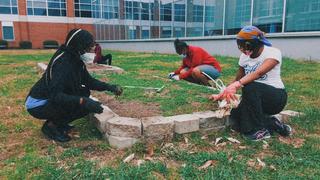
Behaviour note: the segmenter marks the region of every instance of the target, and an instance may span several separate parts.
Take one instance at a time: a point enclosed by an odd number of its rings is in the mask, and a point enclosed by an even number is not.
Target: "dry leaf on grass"
[[[184,137],[184,140],[186,144],[189,144],[189,141],[187,137]]]
[[[217,161],[213,160],[208,160],[208,161],[203,164],[203,165],[198,168],[199,170],[206,169],[210,166],[215,165]]]
[[[244,146],[238,146],[240,150],[241,149],[246,149],[248,147]]]
[[[144,162],[145,164],[145,160],[143,160],[139,159],[138,161],[137,159],[137,166],[141,166]]]
[[[266,148],[267,150],[269,146],[268,142],[264,141],[263,142],[263,147],[264,151]]]
[[[123,162],[126,163],[130,162],[133,158],[134,159],[135,154],[133,154],[135,153],[131,154],[124,159]]]
[[[230,137],[228,137],[227,140],[233,143],[237,143],[240,144],[240,141],[234,138]]]
[[[276,169],[274,165],[270,165],[269,168],[272,170],[276,171]]]
[[[219,138],[216,138],[215,143],[216,147],[222,139],[222,137],[218,137]]]
[[[264,168],[266,165],[260,158],[257,158],[258,164],[260,166]]]
[[[145,160],[149,161],[153,161],[153,158],[152,157],[148,157],[148,156],[144,158]]]
[[[304,145],[304,143],[305,139],[300,138],[296,138],[286,137],[279,136],[279,138],[278,138],[280,142],[286,144],[291,145],[295,148],[299,148]]]

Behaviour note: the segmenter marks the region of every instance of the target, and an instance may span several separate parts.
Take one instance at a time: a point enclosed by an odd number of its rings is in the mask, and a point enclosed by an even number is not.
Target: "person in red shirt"
[[[221,71],[221,67],[218,61],[212,56],[203,49],[201,47],[193,46],[188,45],[186,42],[176,39],[174,42],[175,49],[177,53],[183,58],[182,65],[175,71],[170,73],[169,76],[170,79],[178,80],[183,79],[198,84],[209,85],[208,81],[209,79],[201,72],[203,72],[210,76],[211,78],[216,79],[220,76]]]
[[[110,65],[111,65],[112,61],[112,55],[110,54],[108,54],[104,56],[102,54],[101,46],[97,43],[96,42],[94,51],[95,53],[95,57],[93,63],[103,64]]]

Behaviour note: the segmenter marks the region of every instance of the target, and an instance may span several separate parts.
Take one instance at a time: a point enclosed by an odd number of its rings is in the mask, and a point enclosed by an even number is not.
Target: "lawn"
[[[173,142],[157,145],[153,159],[138,166],[136,161],[144,159],[146,152],[146,145],[142,143],[137,144],[132,148],[125,150],[118,150],[111,148],[91,122],[81,119],[74,122],[76,126],[71,142],[62,144],[47,140],[40,132],[42,122],[31,117],[24,109],[24,100],[31,86],[38,80],[41,75],[36,67],[36,62],[47,62],[54,51],[31,50],[33,51],[0,51],[0,109],[2,113],[0,117],[0,179],[140,179],[275,179],[320,179],[320,92],[320,63],[306,62],[284,58],[282,69],[282,77],[289,95],[287,109],[303,112],[305,116],[291,119],[288,123],[293,126],[295,132],[291,138],[283,138],[276,136],[265,142],[250,142],[228,129],[218,132],[211,132],[207,134],[195,133],[175,137]],[[124,94],[118,100],[123,102],[134,101],[145,103],[158,103],[161,111],[164,115],[169,115],[211,109],[216,106],[206,99],[213,91],[183,82],[173,82],[153,76],[165,77],[181,63],[176,55],[145,53],[112,52],[114,59],[114,64],[124,69],[126,73],[119,75],[108,75],[94,74],[97,78],[124,86],[129,85],[149,86],[156,87],[166,86],[163,92],[158,94],[148,94],[138,89],[125,89]],[[223,74],[221,78],[225,83],[233,78],[237,68],[237,58],[217,56],[223,67]],[[135,153],[135,159],[128,164],[121,161],[131,153]],[[226,137],[232,137],[240,140],[240,144],[228,142]],[[215,147],[214,142],[217,137],[223,137],[223,142]],[[198,168],[210,160],[211,164],[208,168]]]

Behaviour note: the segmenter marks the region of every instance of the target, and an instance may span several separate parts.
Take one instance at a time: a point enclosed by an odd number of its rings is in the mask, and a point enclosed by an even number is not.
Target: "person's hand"
[[[112,85],[112,89],[111,92],[113,92],[116,96],[120,96],[123,92],[123,88],[122,90],[121,86],[117,85]]]
[[[171,79],[179,81],[180,80],[179,75],[174,75]]]
[[[238,81],[236,81],[232,83],[223,90],[225,91],[223,91],[218,94],[214,94],[209,97],[209,99],[216,101],[226,99],[226,100],[229,104],[233,99],[233,101],[238,99],[236,95],[235,94],[238,89],[242,87],[242,84]]]
[[[176,73],[172,72],[168,74],[168,78],[171,79],[172,79],[172,78],[175,74]]]
[[[101,103],[90,98],[86,97],[82,97],[82,103],[81,103],[84,107],[84,108],[90,112],[95,113],[99,113],[99,114],[103,112],[103,106],[102,108]]]
[[[236,81],[232,83],[228,86],[227,86],[223,92],[222,98],[225,99],[226,99],[227,102],[230,103],[230,101],[233,101],[237,100],[236,94],[235,96],[237,90],[242,87],[242,83],[241,85],[240,81]]]

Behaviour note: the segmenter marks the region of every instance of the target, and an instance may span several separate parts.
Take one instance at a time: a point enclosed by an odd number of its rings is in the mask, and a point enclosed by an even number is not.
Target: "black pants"
[[[34,117],[38,119],[40,119],[47,120],[52,122],[56,125],[58,126],[62,126],[71,122],[75,120],[83,117],[89,114],[89,112],[83,108],[80,104],[76,104],[72,106],[65,106],[62,104],[56,104],[52,102],[48,101],[48,103],[42,106],[36,107],[37,108],[28,109],[28,112]],[[86,92],[85,91],[82,95],[82,96],[89,97],[90,93]]]
[[[112,55],[110,54],[108,54],[104,56],[103,55],[101,61],[98,61],[98,64],[102,64],[111,65],[112,61]]]
[[[275,126],[275,120],[270,116],[278,113],[282,111],[285,106],[287,102],[287,94],[285,89],[280,89],[261,83],[253,82],[246,85],[242,88],[242,99],[238,107],[231,110],[231,119],[233,123],[233,128],[243,133],[250,133],[264,128],[271,129]]]

